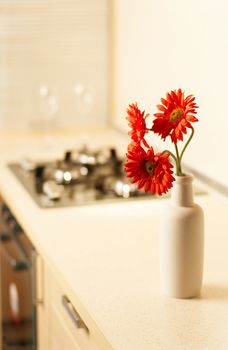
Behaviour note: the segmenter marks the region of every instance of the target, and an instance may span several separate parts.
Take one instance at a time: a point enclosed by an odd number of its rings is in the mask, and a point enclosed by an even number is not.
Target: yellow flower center
[[[181,118],[184,113],[183,109],[181,108],[175,108],[170,114],[170,121],[173,122],[174,122]]]
[[[149,161],[146,161],[145,166],[146,171],[151,175],[153,175],[155,167],[156,167],[156,164]]]

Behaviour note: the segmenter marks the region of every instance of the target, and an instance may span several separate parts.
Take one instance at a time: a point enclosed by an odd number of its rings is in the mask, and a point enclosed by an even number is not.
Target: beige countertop
[[[35,138],[21,139],[6,139],[1,142],[0,183],[0,192],[37,248],[53,267],[69,288],[69,292],[85,318],[99,330],[99,336],[103,337],[107,349],[120,350],[224,350],[228,349],[228,275],[227,271],[228,263],[227,245],[228,207],[226,202],[213,195],[196,196],[196,200],[204,209],[206,222],[205,237],[205,258],[204,281],[201,298],[189,300],[171,299],[161,295],[159,284],[159,213],[166,199],[139,200],[128,203],[89,206],[47,210],[38,208],[4,163],[9,160],[16,160],[22,156],[48,157],[54,154],[61,154],[62,150],[77,143],[74,138],[56,138],[53,149],[43,147],[42,141]],[[87,137],[96,144],[116,143],[116,134],[104,131],[102,135]]]

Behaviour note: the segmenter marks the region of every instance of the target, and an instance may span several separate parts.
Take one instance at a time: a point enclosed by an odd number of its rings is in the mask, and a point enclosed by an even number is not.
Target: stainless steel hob
[[[16,163],[10,163],[8,166],[40,207],[45,208],[52,208],[70,206],[75,206],[96,203],[123,201],[128,201],[137,197],[146,198],[151,197],[151,194],[147,194],[142,190],[138,190],[136,184],[131,184],[129,179],[126,176],[123,169],[124,159],[118,156],[116,149],[107,147],[91,151],[84,146],[83,148],[66,151],[61,159],[42,162],[33,162],[32,160],[26,159]]]

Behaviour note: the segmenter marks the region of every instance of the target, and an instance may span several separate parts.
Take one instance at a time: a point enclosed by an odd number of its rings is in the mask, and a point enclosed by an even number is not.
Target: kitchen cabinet
[[[1,346],[2,332],[2,307],[0,302],[0,350],[1,350]],[[0,278],[0,300],[2,300],[2,283]],[[0,263],[0,274],[1,276],[1,272],[3,267],[2,268],[2,263]],[[0,220],[0,232],[2,229],[2,223]],[[0,248],[1,250],[1,245]]]
[[[47,269],[43,259],[39,254],[36,257],[36,289],[37,323],[37,350],[42,350],[50,348],[49,343],[50,339],[49,335],[50,333],[49,318],[49,295],[48,291],[50,286],[48,276]]]
[[[0,306],[0,339],[2,339],[2,311]],[[0,301],[2,297],[1,293],[2,293],[1,283],[0,286]],[[0,344],[0,350],[1,348],[1,342]],[[1,265],[0,268],[1,270]]]
[[[37,307],[37,338],[38,350],[50,349],[51,350],[60,350],[64,349],[71,350],[102,350],[96,343],[90,331],[85,323],[81,318],[73,304],[71,302],[64,287],[64,283],[56,278],[52,268],[38,255],[36,262]]]
[[[79,346],[76,343],[73,336],[68,329],[64,322],[62,321],[61,316],[53,306],[52,310],[51,325],[51,330],[50,335],[51,341],[50,346],[50,350],[60,350],[64,349],[71,350],[80,350]]]

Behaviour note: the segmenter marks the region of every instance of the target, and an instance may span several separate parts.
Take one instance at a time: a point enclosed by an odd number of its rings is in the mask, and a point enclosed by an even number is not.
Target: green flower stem
[[[176,174],[177,176],[181,176],[183,175],[181,167],[181,161],[178,148],[177,145],[178,144],[175,144],[176,156],[177,161],[176,164],[177,165],[176,170]]]
[[[192,138],[194,134],[194,129],[192,126],[191,134],[182,151],[180,157],[180,163],[182,159],[184,153]]]
[[[176,156],[171,152],[169,150],[165,150],[161,153],[163,154],[166,153],[170,154],[170,155],[174,160],[176,164],[176,175],[179,176],[183,176],[181,165],[181,161],[185,151],[190,142],[193,137],[194,133],[194,129],[192,126],[191,134],[184,147],[180,154],[176,143],[175,146]],[[152,131],[152,129],[147,128],[147,130]]]
[[[162,154],[167,153],[173,158],[176,164],[177,164],[177,159],[175,155],[171,152],[168,150],[164,150],[162,153]]]
[[[179,157],[179,153],[177,152],[178,157],[177,158],[174,154],[166,149],[166,150],[162,152],[162,154],[167,153],[173,158],[176,164],[176,172],[177,174],[175,175],[180,175],[182,174],[180,168],[180,163],[178,158]]]

